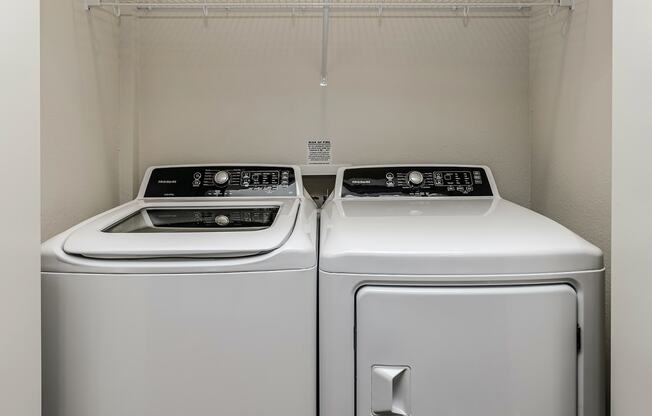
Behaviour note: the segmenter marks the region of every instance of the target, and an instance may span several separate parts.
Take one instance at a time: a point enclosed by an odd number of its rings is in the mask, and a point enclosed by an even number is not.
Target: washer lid
[[[227,201],[217,204],[209,202],[160,202],[138,201],[101,217],[72,233],[64,244],[64,251],[69,254],[102,259],[173,258],[214,258],[251,256],[270,252],[280,247],[289,237],[294,227],[300,202],[299,198],[286,200]]]

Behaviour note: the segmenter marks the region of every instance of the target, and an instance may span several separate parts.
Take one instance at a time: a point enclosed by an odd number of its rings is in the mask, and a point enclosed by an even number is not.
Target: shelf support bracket
[[[327,73],[328,51],[329,23],[330,25],[330,8],[327,4],[323,9],[322,24],[322,46],[321,67],[320,82],[320,86],[324,87],[328,85]]]
[[[100,0],[83,0],[84,4],[84,9],[88,11],[92,8],[90,7],[97,7],[101,5],[100,2]]]
[[[568,10],[574,11],[575,9],[576,4],[576,0],[559,0],[559,6],[562,7],[567,7],[570,9]]]

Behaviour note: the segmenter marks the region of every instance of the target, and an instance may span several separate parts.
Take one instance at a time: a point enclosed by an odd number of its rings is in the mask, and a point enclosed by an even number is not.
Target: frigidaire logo
[[[355,179],[351,181],[354,184],[370,184],[371,182],[371,180],[369,179],[361,180],[357,180]]]
[[[173,184],[177,183],[177,180],[158,180],[158,183],[161,184]]]

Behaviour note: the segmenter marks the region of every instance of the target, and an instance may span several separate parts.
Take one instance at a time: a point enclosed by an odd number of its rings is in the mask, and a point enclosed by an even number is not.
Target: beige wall
[[[531,129],[532,141],[532,208],[560,222],[604,250],[607,267],[610,261],[611,160],[611,0],[578,0],[577,7],[573,13],[561,12],[554,18],[548,17],[548,10],[540,10],[531,18],[530,81]],[[607,311],[610,286],[607,282]]]
[[[39,191],[39,0],[23,0],[12,4],[0,14],[0,92],[0,176],[2,180],[2,202],[0,206],[0,216],[3,220],[0,244],[0,415],[15,416],[40,416],[40,308]]]
[[[43,1],[42,231],[44,239],[131,196],[145,167],[156,164],[237,161],[304,163],[306,138],[327,137],[335,142],[334,163],[433,162],[484,163],[492,166],[505,196],[552,217],[601,247],[609,264],[610,243],[611,173],[611,0],[580,0],[570,21],[565,11],[550,19],[544,9],[531,18],[472,19],[466,28],[461,19],[337,17],[332,23],[328,88],[319,87],[321,21],[317,18],[291,18],[138,19],[123,18],[120,25],[110,14],[96,11],[89,15],[76,0]],[[627,267],[623,253],[622,303],[633,301],[631,309],[622,308],[623,332],[614,352],[639,358],[644,353],[631,343],[640,328],[623,322],[645,311],[642,299],[634,297],[644,285]],[[629,375],[636,362],[622,358],[615,370],[616,396],[622,407],[637,392]],[[618,163],[640,154],[624,147]],[[642,35],[635,39],[622,38],[623,43],[650,38]],[[634,213],[622,208],[621,218]],[[625,221],[620,229],[632,232]]]
[[[42,64],[41,68],[42,102],[42,238],[46,239],[82,220],[116,205],[118,201],[118,146],[117,137],[119,70],[118,52],[119,42],[118,21],[110,14],[100,11],[86,12],[82,6],[83,2],[75,0],[48,0],[42,2]]]
[[[482,163],[492,166],[506,198],[529,205],[530,193],[530,149],[528,117],[528,19],[522,17],[498,19],[472,19],[465,28],[462,19],[438,18],[370,18],[338,17],[332,21],[329,55],[329,86],[319,87],[321,24],[320,18],[245,18],[235,16],[211,19],[139,19],[137,103],[138,147],[138,178],[149,165],[227,161],[306,163],[305,139],[326,136],[334,141],[334,162],[359,164],[403,162]]]
[[[652,2],[640,1],[614,1],[613,90],[613,246],[612,363],[612,416],[647,416],[652,410],[652,319],[652,198],[648,190],[650,178],[652,147],[652,31],[649,19],[652,8]]]

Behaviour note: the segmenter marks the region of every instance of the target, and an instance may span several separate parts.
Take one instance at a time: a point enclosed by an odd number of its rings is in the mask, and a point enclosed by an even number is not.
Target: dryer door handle
[[[372,380],[371,409],[373,415],[384,416],[410,416],[410,367],[406,366],[394,366],[376,365],[372,367]]]

